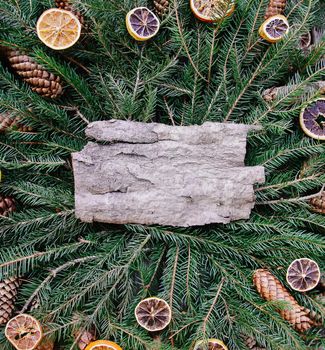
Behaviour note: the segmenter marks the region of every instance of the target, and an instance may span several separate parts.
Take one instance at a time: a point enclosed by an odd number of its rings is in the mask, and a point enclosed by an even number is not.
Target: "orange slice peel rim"
[[[271,43],[275,43],[283,39],[284,36],[288,33],[290,28],[288,20],[284,15],[274,15],[265,20],[260,27],[258,32],[261,37],[265,40]],[[266,29],[267,25],[269,25],[269,23],[277,19],[278,19],[282,21],[287,27],[286,31],[278,37],[274,37],[269,34]]]
[[[30,315],[26,314],[19,314],[8,321],[5,330],[5,335],[9,342],[18,350],[32,350],[36,348],[41,342],[43,338],[43,332],[42,327],[39,321]],[[31,333],[30,326],[25,323],[29,320],[32,324],[36,334],[39,333],[39,335],[33,340],[31,334],[27,339],[25,335],[22,339],[16,339],[17,335],[28,333]],[[25,337],[25,341],[29,339],[31,344],[30,346],[24,345],[24,346],[18,343],[24,341],[24,337]]]
[[[56,8],[52,8],[42,13],[37,22],[36,28],[38,37],[44,44],[54,50],[64,50],[68,48],[73,46],[79,39],[81,35],[82,26],[78,18],[70,11],[65,10]]]
[[[150,10],[146,7],[141,6],[143,7],[138,7],[134,8],[127,13],[126,18],[126,26],[129,33],[135,40],[140,41],[144,41],[148,40],[152,38],[159,32],[160,26],[160,21],[158,17]],[[138,34],[133,27],[132,23],[131,22],[131,15],[132,17],[137,10],[143,10],[148,12],[148,14],[152,15],[157,24],[157,29],[150,34],[151,35],[143,36]]]
[[[311,101],[301,110],[299,118],[299,123],[301,128],[306,135],[314,139],[318,140],[325,141],[325,135],[323,136],[318,135],[314,133],[309,129],[306,126],[304,120],[304,115],[306,108],[307,108],[314,103],[318,101],[325,101],[325,98],[323,97],[319,97],[321,98],[317,98]]]
[[[306,292],[311,290],[315,288],[318,284],[321,278],[321,272],[319,266],[316,261],[313,260],[308,258],[298,258],[291,262],[287,270],[286,275],[286,280],[292,289],[301,292]],[[293,283],[289,281],[290,272],[291,268],[298,262],[301,261],[303,260],[307,261],[316,266],[317,266],[318,274],[317,280],[315,280],[315,282],[308,287],[303,289],[297,288],[295,287]]]
[[[196,0],[190,0],[190,7],[192,11],[196,18],[204,22],[209,23],[214,23],[219,21],[227,17],[228,17],[234,12],[235,8],[235,3],[233,0],[229,1],[228,7],[230,7],[221,15],[216,15],[216,12],[212,15],[205,15],[200,12],[195,4]],[[217,0],[210,0],[215,2],[216,3],[221,2],[223,1]],[[227,0],[226,1],[222,0],[227,3]]]
[[[164,299],[156,297],[149,297],[140,301],[137,305],[134,312],[136,319],[138,324],[145,329],[150,332],[154,332],[163,330],[164,329],[170,324],[172,317],[172,311],[169,305]],[[158,302],[162,302],[165,306],[168,311],[168,316],[167,320],[164,324],[163,327],[157,327],[153,329],[152,329],[148,327],[141,321],[137,311],[141,306],[143,304],[150,300],[154,300]]]
[[[224,343],[222,340],[214,338],[209,338],[211,339],[204,340],[200,340],[196,342],[193,350],[198,350],[200,346],[204,345],[207,346],[211,343],[216,344],[221,346],[223,350],[228,350],[228,348]]]
[[[105,350],[103,349],[112,350],[122,350],[122,349],[119,345],[114,342],[106,340],[99,340],[92,342],[84,349],[87,350]]]

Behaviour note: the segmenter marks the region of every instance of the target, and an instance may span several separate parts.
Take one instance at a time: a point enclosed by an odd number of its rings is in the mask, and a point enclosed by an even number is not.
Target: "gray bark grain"
[[[248,219],[255,202],[253,184],[264,182],[264,167],[245,167],[245,161],[247,132],[257,127],[235,124],[205,123],[201,126],[170,126],[154,123],[147,124],[128,121],[111,120],[91,123],[87,129],[86,134],[97,142],[89,142],[81,152],[73,154],[73,161],[75,184],[76,216],[85,222],[100,222],[120,224],[134,223],[145,224],[157,224],[183,227],[213,223],[227,223],[234,220]]]

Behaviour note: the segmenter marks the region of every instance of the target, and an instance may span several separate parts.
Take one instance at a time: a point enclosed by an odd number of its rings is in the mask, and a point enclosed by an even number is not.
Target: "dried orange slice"
[[[31,350],[35,349],[42,339],[43,333],[41,325],[36,319],[29,315],[25,314],[21,314],[9,320],[6,326],[5,331],[5,335],[12,345],[18,350]]]
[[[92,342],[84,349],[87,350],[122,350],[122,348],[117,344],[111,341],[103,340],[99,340],[97,341]]]
[[[198,341],[195,345],[193,350],[228,350],[227,346],[221,340],[213,338],[210,338],[212,339]]]
[[[165,300],[156,297],[152,297],[143,300],[136,306],[135,313],[136,319],[139,325],[147,330],[152,332],[159,331],[165,328],[171,321],[171,308]]]
[[[287,281],[291,288],[300,292],[305,292],[314,289],[320,281],[321,275],[320,270],[318,264],[314,261],[310,259],[306,258],[300,258],[302,259],[297,259],[292,262],[288,268],[286,277]]]
[[[310,103],[307,107],[303,108],[300,114],[300,125],[304,132],[310,137],[320,140],[325,140],[325,98],[320,98]]]
[[[158,33],[160,26],[160,22],[157,16],[151,11],[145,7],[139,7],[133,9],[129,11],[126,17],[126,23],[127,29],[129,33],[132,37],[138,41],[145,41],[153,37]]]
[[[37,34],[40,40],[47,46],[55,50],[63,50],[68,48],[72,46],[77,42],[80,37],[81,33],[81,24],[79,20],[72,12],[60,9],[54,8],[46,11],[42,14],[38,20],[37,25]]]
[[[280,40],[288,33],[289,29],[289,25],[288,21],[286,17],[282,15],[275,15],[265,20],[259,29],[259,34],[262,38],[271,43],[274,43]]]
[[[230,16],[234,11],[235,7],[234,0],[190,0],[190,6],[192,11],[196,17],[200,20],[205,22],[212,23],[217,21],[227,16]]]

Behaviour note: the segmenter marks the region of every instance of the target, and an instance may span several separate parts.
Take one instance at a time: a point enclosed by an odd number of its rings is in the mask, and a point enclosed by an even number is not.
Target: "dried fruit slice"
[[[135,310],[135,314],[138,324],[147,330],[152,332],[159,331],[163,329],[170,323],[171,319],[171,311],[170,307],[165,300],[153,297],[142,300],[138,305]]]
[[[207,341],[203,340],[196,342],[195,346],[193,350],[228,350],[227,346],[221,340],[213,338],[209,339]]]
[[[72,12],[55,8],[53,8],[46,11],[42,14],[38,20],[37,25],[37,34],[40,40],[46,45],[51,48],[55,50],[61,50],[66,49],[72,46],[77,42],[80,37],[81,33],[81,24],[79,20]]]
[[[305,292],[311,290],[316,287],[320,280],[321,275],[320,270],[318,264],[314,261],[310,259],[306,258],[300,258],[302,259],[297,259],[292,262],[287,270],[287,274],[286,278],[288,283],[291,287],[291,288],[300,292]]]
[[[153,37],[158,33],[160,26],[160,22],[157,16],[151,11],[145,7],[139,7],[133,9],[129,11],[126,17],[126,23],[127,29],[129,33],[132,37],[138,41],[145,41]]]
[[[6,326],[5,331],[5,335],[12,345],[18,350],[31,350],[35,349],[42,339],[43,335],[42,328],[40,324],[36,319],[29,315],[25,314],[20,314],[9,321]]]
[[[227,16],[229,16],[234,12],[235,6],[233,0],[190,0],[190,6],[192,11],[196,17],[200,20],[205,22],[212,23],[217,21]]]
[[[304,132],[310,137],[320,140],[325,140],[325,98],[320,98],[310,103],[310,104],[306,107],[301,110],[300,117],[300,125]]]
[[[111,341],[103,340],[99,340],[94,342],[93,342],[88,345],[85,350],[122,350],[122,348],[117,344]]]
[[[289,25],[288,21],[286,17],[282,15],[275,15],[265,20],[259,29],[259,35],[264,39],[269,42],[274,43],[280,40],[288,33],[289,29]]]

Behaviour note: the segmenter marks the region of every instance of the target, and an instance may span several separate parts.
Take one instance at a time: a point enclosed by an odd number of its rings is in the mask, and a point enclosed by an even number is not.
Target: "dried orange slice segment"
[[[300,114],[300,125],[305,134],[315,139],[321,140],[325,140],[325,98],[320,98],[310,103],[307,107],[303,108]]]
[[[5,331],[5,335],[12,345],[18,350],[31,350],[35,349],[42,339],[43,335],[41,324],[36,319],[29,315],[25,314],[21,314],[9,320],[6,326]]]
[[[221,340],[213,338],[207,340],[203,340],[196,342],[195,346],[193,350],[228,350],[227,346]]]
[[[314,261],[308,258],[300,258],[302,259],[297,259],[292,262],[289,267],[287,271],[286,279],[291,288],[300,292],[305,292],[314,289],[320,281],[321,275],[320,270],[318,264]]]
[[[275,15],[265,20],[259,29],[259,34],[262,38],[271,43],[274,43],[280,40],[288,33],[289,29],[289,25],[288,21],[286,17],[282,15]]]
[[[227,16],[229,16],[234,12],[235,6],[233,0],[190,0],[190,6],[192,11],[196,17],[200,20],[205,22],[212,23],[217,21]]]
[[[138,41],[145,41],[153,37],[158,33],[160,26],[160,22],[157,16],[151,11],[145,7],[139,7],[133,9],[129,11],[126,17],[126,23],[127,29],[129,33],[132,37]]]
[[[79,20],[72,12],[60,9],[54,8],[46,11],[42,14],[38,20],[37,25],[37,34],[40,40],[47,46],[55,50],[63,50],[68,48],[72,46],[77,42],[80,37],[81,33],[81,24]]]
[[[153,297],[142,300],[135,309],[135,313],[136,319],[139,325],[147,330],[152,332],[159,331],[165,328],[171,321],[171,308],[165,300],[156,297]]]
[[[122,348],[117,344],[111,341],[103,340],[99,340],[97,341],[92,342],[84,349],[87,350],[122,350]]]

